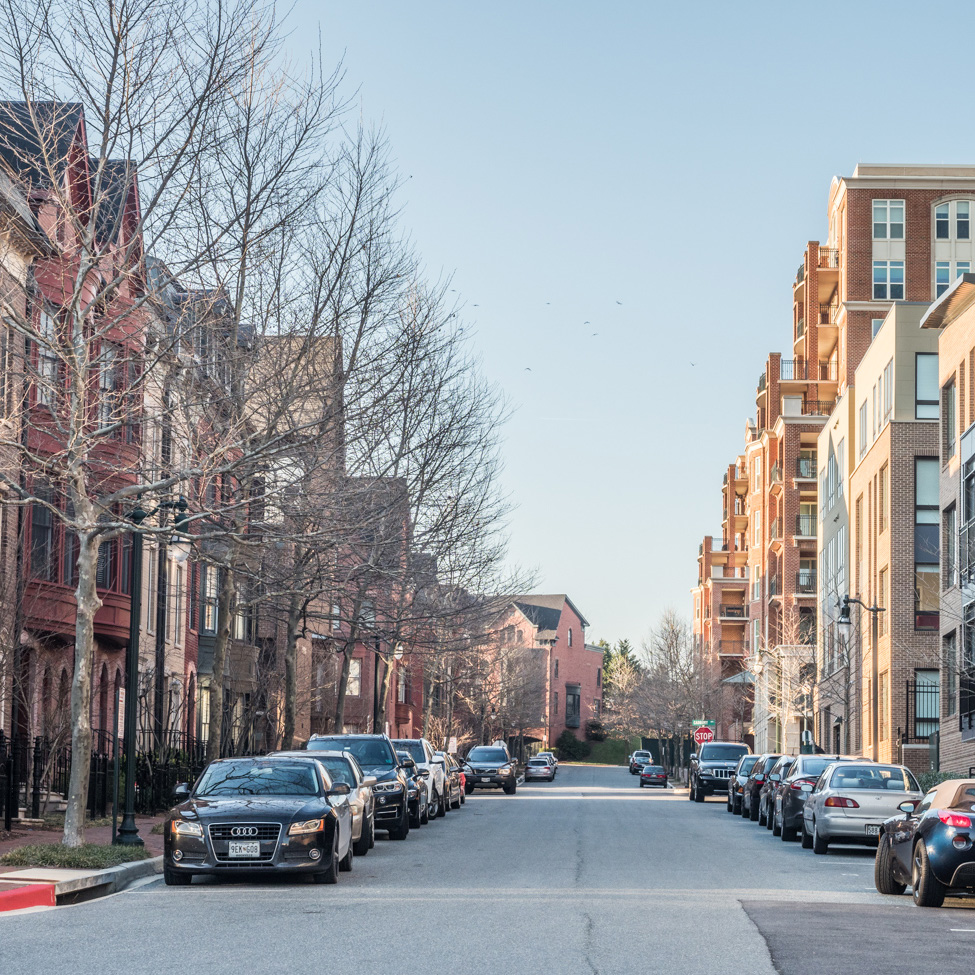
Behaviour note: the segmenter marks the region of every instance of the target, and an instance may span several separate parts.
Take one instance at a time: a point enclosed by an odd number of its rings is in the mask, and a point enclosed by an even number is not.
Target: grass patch
[[[0,865],[30,867],[31,866],[70,869],[105,869],[129,862],[150,858],[152,854],[143,847],[138,847],[86,844],[79,847],[67,847],[60,844],[36,844],[17,848],[0,857]]]
[[[641,740],[637,738],[628,740],[610,738],[601,742],[591,742],[591,751],[587,758],[577,760],[582,764],[626,765],[628,757],[631,752],[641,747]]]
[[[53,831],[63,831],[65,818],[63,813],[47,815],[43,817],[43,829]],[[112,817],[101,817],[99,818],[86,818],[85,827],[106,827],[112,825]]]
[[[160,835],[164,835],[168,822],[164,821],[155,824],[150,830],[151,834]]]

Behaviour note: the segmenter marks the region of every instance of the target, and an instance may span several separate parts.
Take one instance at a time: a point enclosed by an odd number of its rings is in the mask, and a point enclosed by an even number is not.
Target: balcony
[[[827,417],[831,414],[836,402],[835,400],[819,401],[821,400],[803,400],[802,415],[815,416],[823,416]]]
[[[771,597],[781,595],[778,576],[771,576],[768,580],[768,595]]]
[[[803,284],[805,277],[805,267],[804,263],[798,267],[796,274],[796,285]]]
[[[777,463],[772,465],[769,472],[769,481],[770,485],[780,484],[782,481],[782,470],[779,464]]]
[[[819,381],[828,382],[835,382],[837,377],[837,364],[835,360],[819,361]]]
[[[796,360],[780,360],[780,382],[803,381],[807,380],[807,372],[805,360],[800,359]]]
[[[780,519],[775,519],[770,523],[769,535],[769,539],[772,544],[783,539],[783,534],[782,524]]]
[[[817,534],[817,520],[815,515],[801,514],[796,516],[796,526],[795,535],[799,537],[808,538],[815,538]]]
[[[819,309],[819,325],[835,325],[838,306],[834,304],[820,304]]]
[[[721,604],[719,607],[719,617],[723,620],[745,620],[745,610],[744,606],[738,605]]]
[[[815,479],[817,475],[816,470],[816,459],[807,457],[798,457],[796,463],[796,477],[807,479]]]
[[[764,372],[760,374],[758,382],[758,392],[761,393],[765,391],[767,384],[767,378]]]
[[[837,269],[839,266],[839,248],[824,248],[820,247],[818,254],[818,267],[821,269]]]
[[[748,641],[719,640],[717,646],[718,655],[725,657],[742,657],[747,655],[749,651],[749,646]]]
[[[808,570],[799,570],[796,575],[796,593],[803,595],[815,595],[816,589],[816,575],[815,570]]]

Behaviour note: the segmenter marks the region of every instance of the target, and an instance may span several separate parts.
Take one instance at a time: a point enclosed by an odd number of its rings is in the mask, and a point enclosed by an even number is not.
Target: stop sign
[[[714,738],[714,732],[709,726],[701,726],[695,730],[693,735],[695,743],[699,745],[712,741]]]

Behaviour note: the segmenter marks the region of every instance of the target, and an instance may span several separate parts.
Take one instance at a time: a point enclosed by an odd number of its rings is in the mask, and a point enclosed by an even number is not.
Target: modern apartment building
[[[940,624],[941,656],[939,754],[940,769],[966,774],[975,763],[975,342],[975,274],[965,273],[939,298],[921,322],[922,328],[938,334],[938,394],[941,406],[939,499],[941,531]]]
[[[824,677],[843,660],[843,651],[853,654],[860,671],[859,723],[861,750],[876,760],[903,762],[920,772],[930,768],[929,738],[939,727],[939,595],[937,335],[918,327],[928,303],[897,303],[889,312],[854,374],[854,457],[846,500],[851,528],[850,577],[832,576],[833,589],[823,592],[822,605],[835,617],[838,603],[847,594],[883,611],[872,614],[855,605],[851,613],[852,631],[848,647],[825,643],[821,673]]]

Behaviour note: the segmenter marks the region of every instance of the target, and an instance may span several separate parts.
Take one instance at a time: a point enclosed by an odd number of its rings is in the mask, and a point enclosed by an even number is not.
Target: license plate
[[[260,856],[260,841],[254,841],[244,842],[232,841],[229,844],[229,857],[252,858],[256,858]]]
[[[482,776],[480,780],[482,782],[490,782],[491,780],[489,776]]]
[[[868,824],[865,828],[866,835],[871,836],[879,836],[881,826]]]

